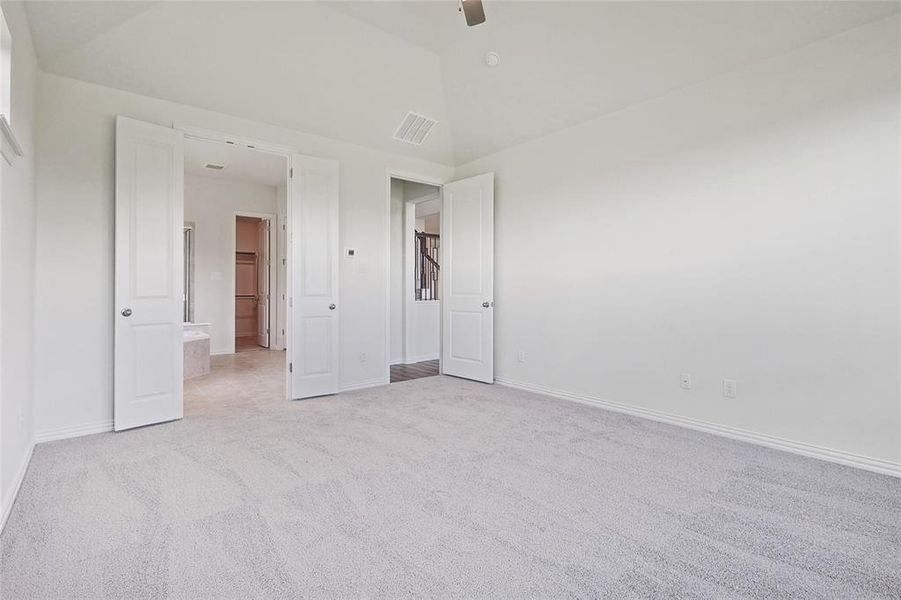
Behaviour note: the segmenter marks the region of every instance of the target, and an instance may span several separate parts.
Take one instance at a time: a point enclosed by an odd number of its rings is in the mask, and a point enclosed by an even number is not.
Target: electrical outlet
[[[360,353],[359,355],[359,359],[360,363],[364,363],[367,361],[367,357],[366,353]]]
[[[521,350],[517,352],[517,361],[521,363],[525,363],[526,361],[526,355],[524,351]]]
[[[681,374],[680,383],[681,388],[686,390],[691,389],[692,384],[691,379],[691,375],[687,373]]]
[[[737,384],[736,380],[730,379],[723,379],[723,397],[731,399],[735,399],[737,396]]]

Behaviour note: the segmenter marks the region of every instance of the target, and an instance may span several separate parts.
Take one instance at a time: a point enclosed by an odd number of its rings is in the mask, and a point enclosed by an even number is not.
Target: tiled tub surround
[[[204,331],[204,327],[208,328],[208,324],[192,324],[186,323],[183,336],[184,366],[183,371],[185,380],[210,373],[210,336],[208,332]]]

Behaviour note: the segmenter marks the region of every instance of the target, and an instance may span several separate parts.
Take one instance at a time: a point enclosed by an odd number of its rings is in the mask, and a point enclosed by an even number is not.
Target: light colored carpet
[[[283,354],[264,352],[216,360],[214,374],[189,384],[186,420],[119,434],[105,434],[39,445],[3,536],[0,593],[4,599],[96,598],[252,598],[453,597],[480,598],[632,597],[899,598],[901,594],[901,482],[895,479],[506,388],[437,377],[294,403],[279,400]]]

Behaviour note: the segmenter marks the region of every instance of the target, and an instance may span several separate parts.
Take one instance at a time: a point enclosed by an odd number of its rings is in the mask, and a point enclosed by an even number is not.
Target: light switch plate
[[[735,399],[737,396],[737,382],[732,379],[723,379],[723,397],[731,399]]]

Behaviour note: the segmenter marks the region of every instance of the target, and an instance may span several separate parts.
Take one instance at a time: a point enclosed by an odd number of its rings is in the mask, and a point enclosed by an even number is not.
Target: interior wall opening
[[[185,143],[184,238],[184,394],[185,416],[208,413],[235,402],[247,404],[284,401],[286,380],[287,301],[287,206],[288,158],[284,156],[215,141],[187,138]],[[234,398],[235,385],[254,392]]]
[[[235,219],[235,352],[270,348],[270,260],[269,255],[271,218],[250,217],[237,215]]]
[[[441,188],[435,185],[393,177],[390,181],[391,230],[390,267],[390,335],[389,370],[391,383],[437,375],[440,371],[441,334]]]

